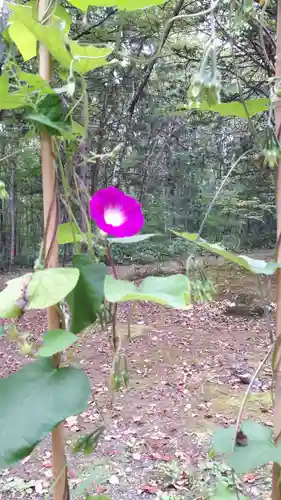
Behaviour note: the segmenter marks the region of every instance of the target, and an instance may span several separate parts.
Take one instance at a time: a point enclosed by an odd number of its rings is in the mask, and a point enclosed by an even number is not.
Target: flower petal
[[[112,186],[107,188],[99,190],[92,198],[90,201],[90,213],[92,218],[100,229],[111,236],[122,237],[128,237],[134,235],[140,231],[144,224],[144,217],[141,204],[131,196],[125,195],[122,191]],[[114,224],[110,224],[111,220]]]

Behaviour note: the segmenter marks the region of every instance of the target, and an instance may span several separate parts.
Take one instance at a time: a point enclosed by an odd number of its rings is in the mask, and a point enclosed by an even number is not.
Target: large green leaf
[[[273,440],[272,429],[253,421],[244,421],[241,429],[248,439],[248,444],[245,446],[236,446],[234,451],[232,454],[232,446],[235,434],[236,426],[232,426],[228,428],[224,428],[218,429],[213,438],[213,447],[215,452],[224,454],[224,459],[229,466],[234,469],[236,473],[245,473],[253,469],[266,464],[271,461],[281,463],[281,445],[277,446],[274,445]]]
[[[38,354],[41,357],[49,357],[68,348],[77,341],[77,337],[73,333],[60,329],[55,330],[50,330],[45,333],[43,337],[43,346],[39,349]]]
[[[125,244],[138,243],[150,238],[154,236],[156,236],[156,234],[143,234],[141,235],[135,235],[130,237],[118,238],[108,238],[108,240],[111,244],[116,243],[121,244]]]
[[[107,276],[105,282],[105,296],[108,301],[113,303],[131,301],[149,301],[176,308],[186,309],[190,304],[190,288],[188,278],[183,275],[180,274],[166,277],[149,277],[143,280],[138,288],[134,283],[123,280],[116,280],[111,276]]]
[[[21,53],[23,57],[24,61],[30,60],[37,55],[37,41],[36,37],[32,32],[25,24],[18,20],[14,12],[9,19],[9,27],[8,31],[10,37],[16,45]],[[58,26],[64,33],[68,33],[71,25],[71,17],[69,13],[61,5],[57,5],[53,14],[50,19],[50,23],[54,26]],[[27,8],[32,10],[32,6]]]
[[[135,11],[135,10],[147,8],[152,7],[157,5],[161,5],[167,0],[70,0],[71,4],[85,12],[89,6],[95,6],[102,7],[115,6],[119,8],[117,9],[124,10]]]
[[[241,102],[237,101],[230,102],[226,103],[222,103],[211,106],[208,105],[208,103],[204,102],[198,107],[194,104],[190,105],[178,105],[178,110],[189,111],[195,109],[200,112],[214,112],[218,113],[222,116],[234,116],[242,118],[247,119],[249,114],[250,117],[260,112],[263,112],[268,110],[271,101],[267,98],[258,98],[256,99],[250,99],[245,101],[245,106]],[[245,109],[246,106],[248,113],[248,115]]]
[[[41,439],[45,436],[59,423],[68,417],[86,410],[91,390],[89,380],[84,372],[71,367],[54,369],[50,359],[41,359],[31,364],[28,364],[16,373],[0,380],[0,468],[5,468],[28,455]]]
[[[258,274],[271,275],[275,273],[276,269],[281,267],[281,264],[274,262],[267,262],[262,260],[254,259],[244,255],[238,255],[231,252],[227,250],[223,247],[218,244],[213,244],[209,243],[203,239],[198,237],[197,233],[192,233],[172,231],[176,235],[185,239],[210,252],[214,253],[221,256],[230,261],[248,270],[253,273]]]
[[[17,301],[22,297],[22,288],[25,282],[32,276],[27,286],[27,297],[28,301],[25,305],[25,309],[43,309],[56,304],[68,295],[78,282],[79,274],[79,270],[71,268],[57,268],[53,269],[48,269],[34,272],[32,275],[28,274],[12,280],[7,283],[7,287],[0,293],[0,318],[11,318],[16,317],[20,314],[20,309],[17,305]]]
[[[8,32],[10,37],[18,48],[24,60],[25,61],[29,60],[36,56],[37,52],[37,41],[34,35],[22,22],[18,20],[14,14],[12,14],[9,19],[10,27],[9,25]]]
[[[77,334],[96,320],[97,314],[104,299],[104,281],[107,273],[107,269],[105,265],[101,263],[95,263],[86,255],[80,255],[73,256],[73,265],[79,269],[80,273],[78,282],[74,290],[68,295],[67,300],[72,316],[70,330]]]
[[[59,224],[57,233],[58,243],[61,244],[73,243],[75,241],[79,242],[86,241],[86,235],[83,235],[79,228],[75,223],[71,222],[66,222],[68,223]]]
[[[69,69],[72,59],[74,59],[73,69],[81,74],[85,73],[94,69],[108,64],[107,57],[113,50],[110,48],[102,48],[91,45],[81,45],[75,41],[68,40],[65,31],[65,27],[60,25],[60,23],[55,23],[47,25],[42,25],[34,19],[32,7],[24,5],[17,5],[9,3],[9,6],[13,12],[16,19],[22,23],[49,51],[56,60],[65,68]]]
[[[224,483],[220,483],[217,487],[216,491],[212,497],[212,500],[237,500],[237,493],[228,485]],[[245,496],[239,494],[239,499],[242,500],[247,500]]]

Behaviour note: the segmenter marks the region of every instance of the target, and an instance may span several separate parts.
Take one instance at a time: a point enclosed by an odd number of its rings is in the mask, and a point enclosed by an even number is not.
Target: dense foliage
[[[114,182],[143,203],[146,218],[146,232],[162,232],[172,226],[180,230],[197,231],[213,195],[232,164],[241,154],[252,150],[233,171],[221,195],[217,200],[205,224],[204,235],[231,248],[268,246],[273,244],[273,230],[275,226],[273,181],[270,167],[263,163],[262,149],[266,147],[267,116],[259,113],[252,115],[250,125],[247,119],[213,113],[181,110],[187,103],[187,95],[192,77],[197,70],[207,39],[211,20],[195,17],[179,20],[167,25],[167,21],[176,13],[181,15],[194,13],[205,7],[199,2],[170,1],[154,9],[132,12],[121,12],[111,7],[90,9],[86,17],[72,6],[66,5],[74,20],[70,35],[79,42],[112,46],[111,63],[85,75],[90,114],[85,118],[78,80],[73,97],[63,96],[68,109],[75,105],[74,115],[80,124],[89,123],[84,149],[76,157],[76,169],[91,192]],[[39,146],[33,132],[34,123],[26,119],[21,110],[2,111],[1,155],[1,176],[9,193],[13,190],[12,204],[7,200],[0,201],[0,253],[2,261],[9,262],[11,243],[17,260],[24,264],[32,264],[42,236],[40,218],[38,209],[41,205],[41,183],[38,153]],[[269,97],[268,77],[272,76],[274,59],[275,7],[267,8],[265,15],[257,2],[247,8],[237,6],[233,15],[234,31],[229,36],[228,8],[219,8],[215,20],[218,49],[217,68],[221,75],[222,101]],[[177,245],[172,241],[153,251],[154,260],[160,254],[164,257],[168,245],[168,255],[177,251]],[[3,30],[2,59],[10,55],[16,50],[9,42]],[[25,61],[22,67],[29,71],[36,71],[36,59]],[[55,72],[57,86],[72,85],[61,79],[61,72]],[[61,221],[67,220],[65,206],[61,206]],[[150,255],[152,249],[144,247],[144,253]],[[137,261],[142,255],[134,254],[133,259]],[[258,41],[262,35],[263,45]],[[15,60],[21,61],[18,53]],[[161,55],[157,52],[161,45]]]

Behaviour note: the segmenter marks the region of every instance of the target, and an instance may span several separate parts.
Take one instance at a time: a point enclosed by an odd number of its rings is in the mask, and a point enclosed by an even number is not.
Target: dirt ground
[[[108,331],[89,331],[81,337],[75,359],[85,370],[92,382],[93,398],[86,412],[80,416],[68,418],[66,426],[71,498],[85,498],[85,492],[103,494],[114,500],[151,500],[162,497],[166,500],[209,499],[216,482],[222,480],[232,482],[229,469],[209,455],[212,431],[218,426],[227,426],[235,422],[248,379],[262,359],[269,344],[268,320],[258,317],[234,317],[225,314],[225,309],[238,292],[256,293],[257,285],[254,278],[232,267],[213,263],[205,270],[216,282],[218,292],[216,300],[207,304],[199,305],[188,311],[177,311],[150,304],[138,304],[132,321],[132,340],[127,339],[127,320],[130,304],[119,307],[118,330],[122,338],[122,352],[128,359],[131,380],[129,388],[112,397],[108,384],[112,361],[112,351]],[[51,466],[50,439],[45,439],[30,456],[11,469],[0,471],[0,499],[51,499]],[[254,385],[253,393],[246,406],[245,416],[272,425],[272,413],[270,391],[271,367],[267,364]],[[237,478],[239,488],[248,499],[269,499],[270,479],[270,467]],[[95,453],[89,457],[72,453],[71,444],[80,436],[90,431],[101,422],[106,423],[106,432]],[[14,345],[1,338],[0,343],[1,376],[6,376],[27,361],[17,351]],[[30,331],[36,339],[46,329],[46,317],[42,311],[30,311],[21,321],[21,331]],[[169,492],[170,496],[160,496],[160,492]],[[129,270],[124,268],[120,273],[121,277]]]

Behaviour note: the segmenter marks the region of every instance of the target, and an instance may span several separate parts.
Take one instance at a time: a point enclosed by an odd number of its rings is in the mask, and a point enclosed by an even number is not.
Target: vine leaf
[[[213,440],[213,448],[216,453],[222,453],[227,464],[237,473],[246,473],[255,468],[266,464],[271,461],[281,463],[281,446],[275,446],[273,439],[272,430],[261,424],[253,421],[246,421],[241,425],[243,433],[247,436],[248,440],[247,446],[235,446],[234,452],[232,454],[232,446],[236,430],[236,426],[232,426],[226,429],[225,428],[219,429],[215,434]]]
[[[44,309],[56,304],[66,297],[77,284],[79,276],[79,270],[72,268],[52,268],[39,271],[16,278],[8,282],[6,287],[0,294],[0,318],[9,318],[18,317],[22,311],[16,302],[23,296],[22,288],[25,282],[29,280],[27,287],[27,302],[24,309]]]
[[[79,269],[80,273],[78,282],[74,290],[68,295],[67,300],[72,316],[70,330],[76,334],[80,332],[88,326],[94,323],[96,319],[102,303],[104,299],[104,283],[107,272],[105,264],[93,262],[87,255],[78,254],[73,257],[73,265]]]
[[[81,413],[86,409],[91,390],[89,380],[83,371],[71,367],[54,369],[51,359],[41,359],[24,367],[16,373],[0,380],[0,397],[1,401],[0,416],[0,468],[5,468],[29,455],[35,446],[56,426],[67,417]]]
[[[35,123],[39,131],[43,131],[48,132],[49,135],[61,135],[67,138],[71,138],[72,134],[71,121],[70,115],[66,120],[65,115],[63,110],[61,97],[56,94],[47,94],[40,100],[36,108],[36,113],[28,114],[26,118]]]
[[[9,25],[8,32],[10,37],[17,47],[22,56],[25,62],[37,56],[37,42],[36,38],[32,32],[20,21],[17,18],[13,13],[9,19]]]
[[[86,12],[89,6],[107,7],[114,6],[121,10],[127,10],[134,11],[140,9],[147,8],[158,5],[162,5],[166,0],[106,0],[70,0],[71,4],[85,12]]]
[[[13,12],[9,19],[9,25],[8,32],[10,37],[16,45],[23,57],[24,61],[28,61],[37,55],[37,41],[36,36],[32,32],[23,22],[19,21]],[[60,27],[58,28],[67,34],[71,26],[71,17],[64,7],[60,5],[56,5],[54,12],[50,19],[51,25]],[[29,7],[27,8],[33,11],[33,7]],[[34,20],[36,16],[36,12],[34,18]]]
[[[135,235],[130,237],[118,238],[108,238],[108,240],[111,244],[116,243],[121,244],[125,244],[138,243],[156,236],[156,234],[144,234],[142,235]]]
[[[241,118],[248,119],[248,116],[251,117],[260,112],[263,112],[268,110],[271,101],[267,98],[259,98],[253,99],[245,100],[245,106],[241,102],[237,101],[216,104],[211,106],[206,102],[201,103],[198,107],[196,104],[188,105],[184,104],[176,106],[179,111],[187,111],[196,110],[199,112],[214,112],[218,113],[222,116],[236,116]],[[246,106],[248,114],[245,109]]]
[[[7,73],[3,73],[0,77],[0,109],[15,109],[24,105],[27,94],[27,89],[22,89],[16,92],[9,93],[8,89],[9,87],[9,81]]]
[[[281,264],[274,262],[267,262],[262,260],[254,259],[244,255],[238,255],[231,252],[227,250],[223,247],[218,244],[212,244],[203,239],[198,237],[197,233],[192,233],[171,231],[176,235],[185,239],[210,252],[214,253],[221,256],[230,261],[244,268],[253,273],[258,274],[271,275],[275,273],[276,269],[281,267]]]
[[[190,290],[188,277],[180,274],[171,276],[165,277],[148,277],[143,280],[139,287],[129,281],[115,279],[111,276],[107,276],[105,280],[105,298],[110,302],[143,301],[149,301],[176,308],[183,309],[190,307]]]
[[[33,91],[40,90],[47,94],[48,93],[53,94],[55,93],[48,83],[48,82],[41,78],[39,75],[26,72],[20,70],[17,74],[18,80],[27,84],[27,86],[28,90]]]
[[[61,244],[74,243],[75,239],[78,242],[86,241],[86,235],[79,229],[78,225],[72,222],[65,222],[67,223],[60,224],[59,223],[57,236],[58,244]]]
[[[237,499],[237,495],[235,491],[226,484],[224,483],[219,483],[213,497],[212,496],[212,500],[235,500]],[[242,500],[247,500],[245,496],[243,496],[239,495],[239,499]]]
[[[77,341],[77,337],[73,333],[60,329],[55,330],[50,330],[44,333],[43,340],[43,346],[39,349],[38,354],[41,357],[50,357],[55,354],[64,350],[71,346],[71,345]]]
[[[79,73],[82,74],[108,64],[107,58],[112,52],[112,48],[102,48],[91,45],[80,45],[78,42],[69,40],[65,31],[65,24],[59,22],[46,25],[42,25],[34,19],[32,7],[21,5],[17,5],[9,3],[9,7],[13,12],[14,18],[21,22],[49,51],[54,58],[61,64],[63,68],[69,69],[73,59],[73,69]]]

